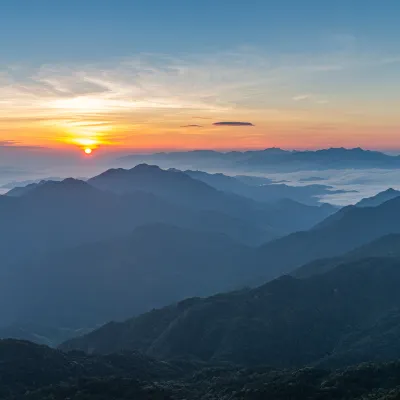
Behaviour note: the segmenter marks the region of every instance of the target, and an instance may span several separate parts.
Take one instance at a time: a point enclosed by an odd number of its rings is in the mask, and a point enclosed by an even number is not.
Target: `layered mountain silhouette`
[[[325,259],[319,259],[306,264],[297,269],[292,272],[292,275],[299,278],[309,277],[313,275],[324,273],[340,265],[370,257],[377,257],[400,258],[400,234],[389,234],[349,252],[342,256]]]
[[[313,207],[307,207],[295,201],[289,202],[287,198],[297,198],[314,205],[318,202],[312,197],[326,190],[319,187],[307,186],[303,188],[295,188],[283,185],[252,186],[246,184],[235,178],[221,174],[213,175],[202,172],[191,173],[174,170],[163,170],[156,166],[141,164],[129,170],[121,169],[109,170],[100,175],[88,180],[89,184],[99,189],[106,190],[121,194],[139,190],[154,194],[176,204],[195,209],[218,211],[248,222],[268,232],[272,235],[279,236],[294,231],[308,229],[334,212],[336,207],[328,205],[320,205]]]
[[[36,253],[42,253],[81,244],[81,243],[111,238],[124,233],[129,233],[137,226],[151,222],[172,222],[187,221],[188,215],[185,211],[149,193],[138,192],[123,196],[119,196],[99,190],[82,181],[68,179],[61,182],[47,182],[29,191],[25,195],[18,197],[0,196],[0,216],[2,223],[0,227],[0,246],[3,262],[18,260]]]
[[[6,194],[9,197],[18,197],[23,196],[31,191],[35,189],[39,186],[47,183],[48,182],[55,182],[53,181],[41,180],[43,181],[29,183],[25,185],[12,187]]]
[[[240,242],[256,245],[291,232],[309,228],[336,210],[329,206],[310,207],[294,202],[287,201],[271,204],[266,204],[241,196],[216,189],[181,172],[164,171],[155,166],[138,166],[132,170],[111,170],[86,182],[74,179],[68,179],[61,181],[43,181],[13,190],[6,196],[0,196],[0,215],[2,223],[0,227],[0,249],[4,254],[1,260],[5,263],[10,263],[36,254],[74,246],[83,243],[106,239],[130,232],[136,227],[144,224],[161,222],[196,230],[223,233]]]
[[[360,201],[356,204],[359,207],[374,207],[382,204],[385,202],[393,199],[400,196],[400,191],[398,191],[392,188],[390,188],[385,191],[381,192],[374,196],[369,198],[365,198]]]
[[[201,171],[185,171],[186,174],[196,179],[204,182],[220,190],[237,194],[241,196],[250,198],[257,201],[269,202],[271,203],[288,199],[310,205],[322,205],[319,201],[319,196],[326,194],[332,194],[345,191],[332,190],[332,187],[324,185],[291,186],[281,183],[275,183],[269,182],[267,185],[261,178],[261,182],[255,178],[250,177],[244,178],[239,176],[237,177],[229,176],[219,173],[215,174],[211,174]],[[329,206],[327,203],[325,206]]]
[[[203,296],[243,286],[247,280],[247,276],[255,276],[254,250],[249,247],[236,243],[224,235],[198,232],[162,224],[155,224],[137,228],[133,233],[112,240],[84,245],[71,249],[55,252],[15,265],[7,273],[7,278],[0,283],[3,300],[2,305],[2,320],[13,319],[17,322],[26,322],[63,327],[91,327],[115,318],[120,319],[194,295]],[[23,298],[15,298],[15,293],[24,293]]]
[[[229,152],[221,152],[205,150],[165,153],[157,153],[149,155],[133,155],[124,157],[118,161],[124,164],[154,163],[166,168],[171,167],[207,169],[230,169],[238,171],[262,171],[266,170],[273,171],[318,170],[353,168],[400,168],[400,157],[389,155],[375,151],[364,150],[360,148],[347,149],[343,148],[332,148],[314,151],[288,151],[277,148],[269,148],[264,150],[249,151],[241,152],[237,151]]]
[[[368,257],[381,257],[396,258],[399,254],[399,234],[388,235],[368,244],[370,239],[384,231],[399,230],[398,226],[388,225],[383,217],[390,202],[375,208],[352,208],[339,221],[322,227],[288,236],[257,248],[248,247],[235,242],[225,235],[194,231],[163,224],[155,224],[137,228],[133,233],[107,241],[84,245],[71,249],[51,253],[14,266],[3,279],[2,296],[6,305],[16,292],[26,293],[21,302],[15,301],[3,310],[3,319],[17,318],[17,322],[35,321],[45,325],[52,322],[60,326],[92,326],[113,319],[121,319],[191,296],[203,296],[232,289],[256,286],[273,278],[292,271],[303,263],[311,262],[293,272],[294,276],[302,278],[323,273],[345,263],[353,262]],[[358,213],[369,219],[376,215],[377,219],[370,222],[373,229],[359,224]],[[398,208],[397,200],[393,199],[394,205],[392,211]],[[344,240],[338,243],[331,239],[336,237]],[[363,240],[367,245],[357,248]],[[60,315],[59,309],[67,310]],[[357,218],[352,215],[356,211]]]
[[[314,260],[341,256],[384,235],[400,232],[399,216],[400,198],[395,198],[376,207],[346,207],[326,219],[310,230],[291,234],[257,247],[248,246],[264,236],[266,231],[251,222],[255,216],[262,216],[273,225],[290,218],[293,224],[302,224],[301,213],[315,213],[315,208],[287,200],[268,205],[218,190],[177,171],[163,171],[155,167],[142,166],[131,171],[119,170],[106,172],[106,183],[103,176],[98,177],[104,186],[96,188],[90,182],[68,179],[61,182],[47,182],[18,197],[0,196],[0,207],[3,266],[0,273],[3,324],[35,322],[44,325],[51,325],[51,321],[62,327],[88,327],[114,319],[120,319],[191,296],[204,296],[219,292],[247,286],[254,287],[295,269]],[[217,208],[226,201],[231,204],[230,210],[249,210],[247,206],[256,204],[256,208],[249,211],[251,218],[239,219]],[[162,186],[165,173],[172,186],[187,188],[187,194],[182,204],[172,203],[176,192]],[[217,204],[216,209],[202,208],[202,195],[210,205]],[[26,297],[15,300],[15,293],[24,293]],[[140,170],[144,170],[146,178],[142,178]],[[197,201],[198,206],[188,204]],[[61,315],[60,309],[68,310]]]
[[[77,349],[97,353],[109,353],[124,350],[139,350],[149,355],[166,359],[185,357],[209,362],[226,361],[249,365],[262,364],[278,367],[291,367],[314,363],[328,364],[328,358],[337,365],[336,352],[349,354],[349,358],[341,357],[342,365],[351,364],[355,357],[353,353],[360,349],[362,341],[372,340],[381,326],[388,335],[394,323],[398,324],[398,311],[393,317],[393,310],[399,309],[400,299],[398,284],[400,277],[400,260],[387,258],[369,258],[340,266],[324,274],[305,279],[298,279],[285,276],[257,288],[218,295],[204,299],[192,298],[159,310],[155,310],[122,323],[110,323],[81,338],[73,339],[60,346],[65,350]],[[370,353],[368,346],[372,345],[377,352],[374,359],[394,359],[400,356],[400,346],[393,346],[389,337],[386,344],[391,346],[392,353],[383,349],[379,350],[379,342],[364,345],[365,352],[358,354],[357,362],[367,361]]]
[[[275,237],[265,222],[265,230],[259,226],[263,223],[253,223],[240,217],[235,217],[220,210],[195,209],[172,203],[165,199],[151,193],[136,191],[121,195],[97,189],[83,181],[68,179],[61,182],[46,182],[26,191],[22,196],[0,196],[0,249],[3,265],[49,251],[70,247],[84,243],[107,239],[131,232],[134,228],[143,224],[161,222],[203,231],[224,233],[237,240],[249,243],[258,243]]]
[[[289,272],[302,265],[316,259],[332,257],[342,255],[356,248],[390,233],[400,233],[400,198],[395,198],[375,207],[358,207],[352,206],[346,207],[329,217],[324,221],[308,231],[294,233],[266,244],[260,248],[260,256],[268,263],[269,273],[277,276]]]

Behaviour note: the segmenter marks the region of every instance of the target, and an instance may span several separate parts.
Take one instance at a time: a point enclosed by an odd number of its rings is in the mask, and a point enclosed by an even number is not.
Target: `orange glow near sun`
[[[90,148],[86,148],[85,147],[84,152],[88,155],[92,153],[92,149]]]

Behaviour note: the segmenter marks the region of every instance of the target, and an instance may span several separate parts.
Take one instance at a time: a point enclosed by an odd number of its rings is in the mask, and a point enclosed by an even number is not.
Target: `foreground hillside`
[[[400,348],[397,344],[397,338],[391,335],[399,326],[398,313],[392,314],[396,310],[400,310],[400,293],[397,286],[400,281],[400,260],[387,258],[370,258],[342,265],[324,274],[305,279],[295,279],[287,275],[255,289],[222,294],[204,299],[195,298],[189,299],[168,307],[150,312],[122,323],[110,323],[85,336],[68,341],[60,347],[65,350],[77,349],[97,353],[110,353],[123,350],[138,350],[155,357],[165,359],[180,357],[191,358],[207,362],[226,361],[250,365],[265,364],[280,367],[291,367],[314,363],[329,364],[329,357],[337,365],[336,352],[340,351],[342,365],[370,360],[371,339],[377,338],[375,358],[385,360],[400,357]],[[391,352],[378,347],[382,340]]]
[[[144,381],[174,378],[182,374],[181,368],[164,362],[159,362],[139,354],[111,355],[106,357],[90,356],[80,353],[65,354],[59,351],[25,341],[11,340],[0,340],[0,399],[21,399],[26,392],[28,398],[35,398],[30,396],[29,392],[47,386],[70,381],[74,381],[84,377],[88,378],[105,379],[112,376],[126,377],[130,376]]]
[[[219,365],[158,361],[135,353],[104,356],[91,356],[80,353],[64,353],[27,342],[6,340],[0,342],[0,398],[4,400],[146,400],[221,399],[256,400],[260,399],[327,400],[367,399],[392,400],[397,399],[400,393],[400,362],[363,364],[339,370],[304,367],[297,370],[280,370],[267,367],[245,368],[231,364]]]

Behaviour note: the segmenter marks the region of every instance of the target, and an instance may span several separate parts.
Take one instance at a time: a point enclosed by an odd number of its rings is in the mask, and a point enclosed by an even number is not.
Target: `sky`
[[[201,0],[2,0],[0,4],[0,167],[9,172],[31,159],[50,159],[62,164],[71,158],[82,163],[84,149],[93,149],[92,157],[108,154],[186,149],[248,149],[278,147],[289,149],[311,149],[329,147],[360,147],[390,151],[400,151],[400,23],[400,2],[396,0],[337,0],[333,1],[309,0]]]

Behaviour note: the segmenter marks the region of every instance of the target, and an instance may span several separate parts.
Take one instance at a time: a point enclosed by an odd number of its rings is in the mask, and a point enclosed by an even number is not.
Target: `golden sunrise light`
[[[90,155],[92,153],[92,149],[90,148],[85,148],[84,151],[87,155]]]
[[[77,56],[62,52],[63,57],[56,57],[50,49],[48,58],[38,57],[36,61],[4,59],[0,74],[0,143],[13,140],[14,146],[31,146],[63,149],[70,151],[99,148],[103,151],[205,149],[260,149],[273,146],[294,149],[307,148],[311,149],[338,146],[353,147],[357,146],[394,151],[400,148],[398,137],[400,118],[398,111],[400,100],[397,82],[400,78],[398,48],[391,49],[385,40],[366,47],[356,34],[338,34],[330,32],[320,32],[301,43],[305,48],[300,51],[261,41],[257,34],[246,47],[234,40],[224,49],[188,47],[185,51],[149,47],[149,51],[135,52],[129,47],[114,54],[87,48]],[[299,38],[294,34],[293,43]]]

